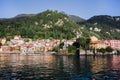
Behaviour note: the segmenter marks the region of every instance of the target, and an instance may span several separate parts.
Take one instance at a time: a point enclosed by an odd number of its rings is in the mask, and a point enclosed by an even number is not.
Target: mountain
[[[83,23],[79,22],[80,26],[82,23],[82,25],[86,25],[84,26],[91,31],[92,31],[97,34],[102,38],[103,38],[107,39],[105,38],[112,39],[120,39],[120,35],[119,37],[120,33],[120,16],[116,16],[102,15],[97,15],[99,16],[94,16],[89,19]]]
[[[31,17],[37,15],[35,14],[20,14],[12,18],[15,19],[21,19]]]
[[[112,27],[119,28],[120,30],[120,16],[114,16],[104,15],[100,15],[98,16],[94,16],[88,20],[88,22],[93,23],[95,23],[107,25]]]
[[[118,16],[113,16],[104,15],[94,16],[87,20],[86,20],[74,15],[68,15],[62,12],[59,12],[55,10],[46,10],[46,11],[36,14],[21,14],[16,16],[12,18],[6,19],[0,19],[0,38],[5,37],[10,38],[15,35],[20,35],[25,38],[40,39],[38,38],[55,39],[70,39],[77,36],[85,36],[83,37],[95,36],[101,39],[120,39],[120,17]]]
[[[69,18],[75,22],[77,23],[80,22],[84,22],[86,20],[78,16],[74,15],[69,15]]]
[[[24,17],[28,17],[35,16],[35,14],[20,14],[16,16],[13,18]]]
[[[72,38],[76,36],[76,31],[80,30],[79,29],[79,25],[76,24],[76,23],[69,19],[68,15],[64,14],[60,12],[51,10],[46,10],[48,11],[44,11],[44,12],[32,15],[25,15],[27,14],[18,15],[15,17],[10,19],[6,19],[0,20],[0,37],[4,37],[17,35],[21,35],[22,37],[35,38],[35,39],[40,38],[53,38],[57,39],[64,38],[68,39]]]

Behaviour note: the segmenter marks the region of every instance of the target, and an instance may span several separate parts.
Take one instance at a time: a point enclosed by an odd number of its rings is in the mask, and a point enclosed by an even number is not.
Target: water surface
[[[11,54],[0,54],[0,80],[120,80],[120,56],[116,55],[102,56],[95,56],[97,57],[89,56],[80,56],[80,58],[76,58],[75,56],[60,56],[48,54],[33,54],[29,55]]]

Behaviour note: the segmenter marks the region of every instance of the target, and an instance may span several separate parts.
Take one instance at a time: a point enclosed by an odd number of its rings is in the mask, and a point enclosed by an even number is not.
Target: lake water
[[[102,56],[95,56],[97,57],[90,56],[84,57],[86,56],[80,56],[80,58],[76,58],[75,56],[60,56],[48,54],[33,54],[29,55],[11,54],[0,54],[0,80],[120,80],[120,56],[116,55]]]

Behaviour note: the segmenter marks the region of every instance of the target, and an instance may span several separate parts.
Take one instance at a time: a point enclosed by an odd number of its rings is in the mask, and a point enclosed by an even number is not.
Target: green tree
[[[117,50],[117,54],[120,54],[120,50]]]
[[[29,42],[29,38],[24,38],[25,43],[26,42]]]
[[[63,41],[61,44],[60,42],[59,48],[62,49],[64,45]]]
[[[103,54],[106,52],[106,49],[102,48],[97,51],[100,52]]]
[[[13,36],[6,36],[6,40],[9,41],[11,40],[9,39],[13,39]]]
[[[75,42],[79,43],[82,48],[85,49],[86,41],[87,40],[83,37],[81,37],[75,40],[77,41]]]
[[[78,58],[80,54],[80,49],[79,51],[80,46],[80,42],[77,42],[77,41],[73,43],[74,48],[75,46],[76,52],[75,53]]]
[[[112,52],[113,50],[109,45],[106,49],[107,52]]]
[[[68,53],[75,53],[75,47],[72,45],[68,45]]]
[[[82,48],[83,50],[84,48],[86,55],[87,53],[87,49],[88,51],[90,44],[91,40],[92,39],[88,38],[81,37],[77,39],[76,42],[80,43],[80,44]]]
[[[59,46],[55,46],[52,51],[58,52],[59,50]]]
[[[86,47],[89,51],[90,47],[91,39],[89,38],[87,38],[86,41],[86,46],[88,47]]]

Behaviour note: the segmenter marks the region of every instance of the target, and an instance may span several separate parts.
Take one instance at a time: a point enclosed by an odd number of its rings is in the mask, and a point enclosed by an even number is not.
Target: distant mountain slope
[[[120,16],[114,16],[104,15],[100,15],[98,16],[94,16],[89,19],[83,23],[81,24],[86,25],[87,29],[91,29],[89,30],[92,31],[96,33],[100,36],[102,37],[100,38],[105,38],[116,39],[120,39],[120,35],[119,37],[120,33]]]
[[[13,18],[22,17],[29,17],[37,15],[35,14],[20,14],[16,16]]]
[[[73,15],[69,15],[69,18],[75,22],[77,23],[80,22],[84,22],[85,20],[85,19],[78,17],[80,16]]]
[[[37,15],[35,14],[20,14],[12,18],[15,19],[21,19],[31,17]]]
[[[94,16],[87,21],[87,22],[91,23],[95,23],[107,25],[112,27],[119,28],[120,30],[120,16],[114,16],[104,15],[100,15],[98,16]]]

